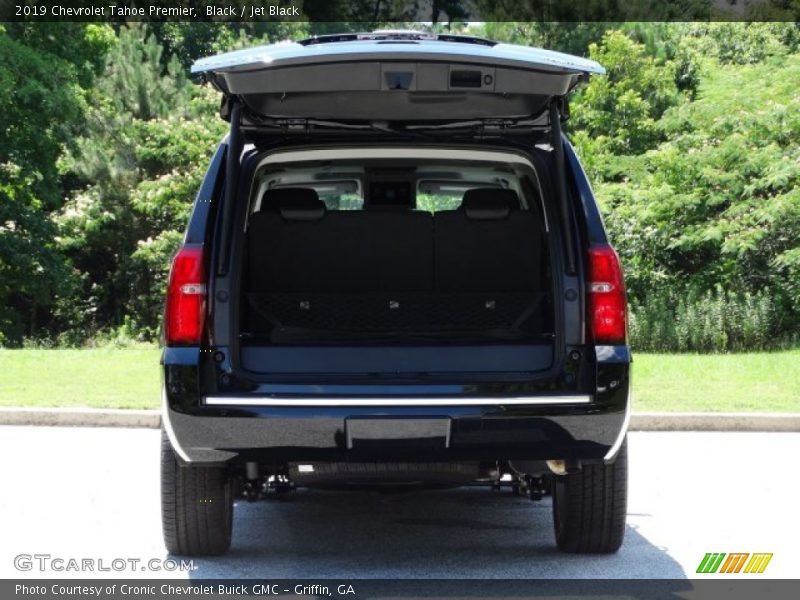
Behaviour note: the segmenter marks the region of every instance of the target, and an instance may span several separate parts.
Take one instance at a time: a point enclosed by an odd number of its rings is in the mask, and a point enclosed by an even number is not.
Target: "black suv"
[[[183,245],[173,262],[165,311],[162,471],[163,529],[168,551],[183,555],[223,554],[230,547],[234,498],[256,499],[300,486],[361,486],[365,484],[509,485],[535,499],[552,492],[556,543],[570,552],[615,552],[624,538],[626,504],[626,437],[631,357],[626,338],[626,297],[619,260],[610,244],[584,171],[562,130],[570,90],[603,67],[591,60],[469,37],[408,32],[379,32],[324,37],[239,51],[200,60],[191,69],[223,93],[221,113],[231,130],[216,152],[196,200]]]

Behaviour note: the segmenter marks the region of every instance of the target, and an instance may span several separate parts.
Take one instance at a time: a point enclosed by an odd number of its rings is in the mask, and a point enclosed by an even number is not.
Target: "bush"
[[[633,349],[637,351],[658,352],[716,352],[769,350],[787,347],[797,343],[797,335],[781,330],[775,301],[766,292],[736,294],[718,287],[713,290],[702,293],[690,292],[682,296],[673,292],[661,291],[650,296],[644,304],[631,304],[629,332]]]
[[[73,264],[78,283],[57,299],[60,319],[59,342],[70,345],[92,343],[93,339],[156,341],[158,336],[170,259],[176,250],[209,159],[226,129],[225,124],[216,114],[218,96],[208,88],[193,87],[180,72],[176,60],[165,58],[157,41],[142,26],[123,29],[95,89],[98,99],[89,114],[85,133],[62,159],[62,168],[81,184],[66,201],[56,217],[60,250]]]
[[[800,54],[775,55],[763,64],[728,65],[722,70],[713,59],[696,100],[671,108],[661,118],[658,125],[667,139],[648,152],[634,156],[615,155],[585,132],[575,136],[601,204],[609,234],[623,261],[631,303],[636,309],[638,344],[643,348],[721,351],[743,349],[752,342],[754,350],[783,344],[785,340],[800,337],[800,116],[796,82],[800,73]],[[722,329],[712,310],[729,315],[737,306],[743,313],[739,332],[732,317]],[[769,305],[769,316],[757,310],[758,299]],[[685,329],[674,331],[680,321]]]

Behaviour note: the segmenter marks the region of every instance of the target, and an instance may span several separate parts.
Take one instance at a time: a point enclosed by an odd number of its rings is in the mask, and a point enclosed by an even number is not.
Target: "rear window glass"
[[[434,213],[442,211],[455,210],[460,207],[462,200],[462,195],[448,194],[427,194],[421,193],[417,195],[417,210]]]
[[[465,193],[470,189],[482,187],[497,187],[486,183],[480,182],[444,181],[421,180],[418,184],[416,199],[416,206],[417,210],[434,213],[442,211],[455,210],[460,207]]]
[[[318,193],[320,200],[324,202],[327,210],[362,210],[364,202],[362,197],[356,193],[344,192]]]
[[[453,182],[420,182],[416,194],[416,210],[433,213],[444,211],[456,210],[460,207],[465,193],[470,189],[481,187],[501,187],[488,185],[484,183],[467,183],[455,181]],[[359,191],[357,183],[345,182],[341,184],[334,182],[322,185],[315,183],[298,183],[288,187],[294,187],[313,188],[317,193],[319,198],[329,211],[352,210],[364,210],[364,200]],[[284,186],[273,186],[274,189]]]
[[[282,187],[292,187],[313,188],[317,193],[319,198],[325,205],[327,210],[362,210],[364,201],[359,191],[359,186],[357,181],[327,181],[323,183],[317,182],[299,182],[284,186],[273,186],[272,190]]]
[[[307,162],[281,164],[276,170],[263,172],[252,208],[258,212],[264,194],[270,190],[289,188],[313,189],[328,211],[349,211],[401,209],[430,213],[459,210],[468,190],[479,188],[509,189],[516,193],[523,208],[529,206],[529,202],[522,190],[521,173],[503,164],[474,162],[466,164],[430,161],[420,165],[406,158],[397,160],[389,159]]]

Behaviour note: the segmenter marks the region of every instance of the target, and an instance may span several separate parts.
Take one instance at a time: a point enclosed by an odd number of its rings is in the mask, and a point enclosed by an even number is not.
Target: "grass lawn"
[[[800,349],[782,352],[765,353],[712,355],[672,354],[666,355],[634,354],[633,386],[634,410],[643,411],[763,412],[800,412]]]
[[[784,352],[724,355],[668,355],[636,354],[634,366],[634,411],[800,412],[800,350]],[[78,406],[128,408],[158,408],[160,398],[159,349],[142,347],[131,349],[100,348],[48,350],[44,349],[0,350],[0,406]]]
[[[43,406],[115,408],[157,408],[160,404],[160,379],[159,364],[160,352],[157,348],[144,346],[139,348],[41,349],[0,350],[0,406]]]

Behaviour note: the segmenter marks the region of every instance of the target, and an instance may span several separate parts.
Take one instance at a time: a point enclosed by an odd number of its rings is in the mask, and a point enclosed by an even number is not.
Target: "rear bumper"
[[[626,352],[606,352],[596,357],[608,359],[594,370],[597,386],[589,393],[572,390],[555,392],[548,390],[531,391],[470,394],[397,393],[360,395],[346,394],[267,394],[256,390],[248,392],[201,394],[195,368],[184,352],[176,365],[165,360],[165,385],[163,389],[163,422],[175,451],[184,462],[204,464],[250,461],[266,462],[327,461],[474,461],[558,459],[613,460],[627,428],[630,355]],[[384,429],[391,431],[396,421],[398,431],[418,426],[424,431],[428,422],[445,431],[438,441],[410,434],[386,444],[377,439],[361,445],[353,444],[354,421],[362,430],[365,419],[377,420]]]
[[[535,405],[510,408],[489,406],[454,406],[445,408],[429,407],[373,411],[353,408],[322,413],[314,409],[294,408],[290,411],[276,411],[253,417],[224,416],[216,417],[184,415],[167,408],[164,421],[174,447],[186,462],[217,463],[237,459],[263,462],[312,460],[320,461],[367,460],[483,460],[575,458],[580,459],[603,459],[611,450],[624,427],[625,413],[540,415]],[[348,420],[356,416],[402,419],[430,418],[450,421],[449,440],[439,449],[421,444],[419,448],[409,447],[373,448],[368,451],[348,447]]]

